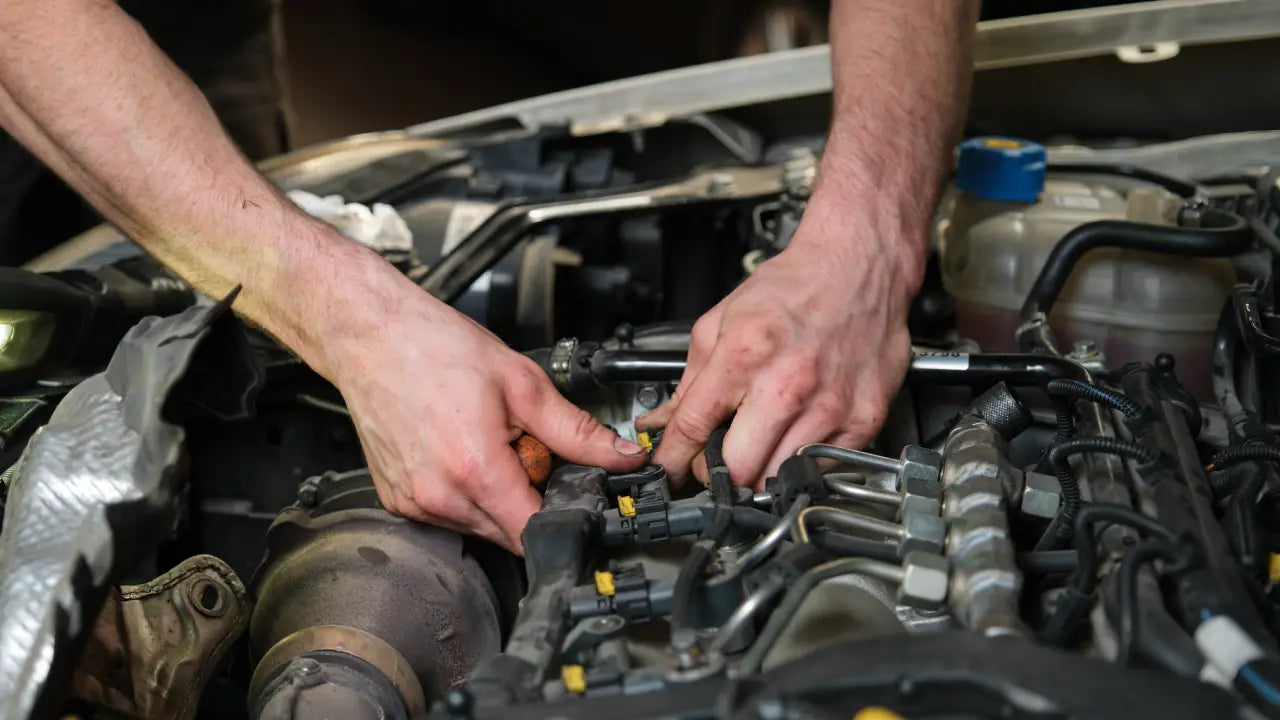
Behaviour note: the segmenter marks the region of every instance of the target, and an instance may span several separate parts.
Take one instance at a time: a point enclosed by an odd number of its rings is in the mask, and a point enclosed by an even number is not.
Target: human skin
[[[971,76],[970,46],[979,3],[925,0],[834,0],[830,20],[834,89],[833,121],[811,199],[791,243],[694,324],[687,367],[671,401],[638,421],[640,427],[665,428],[655,460],[682,479],[715,428],[733,417],[722,447],[726,465],[736,483],[758,485],[802,445],[820,441],[859,448],[878,431],[909,364],[910,344],[906,321],[910,303],[922,281],[929,223],[951,147],[959,134]]]
[[[428,295],[375,255],[301,212],[253,169],[228,140],[203,97],[115,4],[106,0],[8,0],[0,5],[0,123],[96,206],[110,221],[194,286],[215,297],[240,286],[234,309],[284,343],[344,394],[382,501],[392,512],[487,537],[519,553],[522,528],[540,503],[509,443],[527,430],[567,460],[624,472],[646,462],[640,447],[621,439],[559,396],[541,370],[481,327]],[[680,478],[714,427],[737,409],[725,448],[731,471],[743,483],[776,466],[788,449],[821,438],[857,445],[875,432],[907,360],[906,307],[920,280],[924,231],[938,176],[966,95],[971,7],[933,0],[836,0],[833,13],[836,118],[811,204],[791,246],[697,323],[687,374],[675,401],[649,420],[669,425],[657,458]]]
[[[97,207],[115,225],[197,288],[217,298],[240,286],[234,309],[279,339],[340,390],[350,409],[382,502],[389,510],[412,518],[478,534],[519,552],[522,528],[541,503],[509,443],[527,430],[565,459],[624,472],[645,462],[641,448],[616,436],[559,395],[540,369],[479,326],[421,290],[380,258],[301,212],[254,170],[229,141],[202,95],[114,3],[104,0],[6,0],[0,4],[0,123]]]

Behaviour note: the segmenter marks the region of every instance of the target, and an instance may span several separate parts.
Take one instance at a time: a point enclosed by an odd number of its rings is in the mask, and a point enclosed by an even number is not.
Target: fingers
[[[679,481],[687,476],[694,456],[703,449],[711,432],[727,418],[742,401],[745,383],[734,372],[703,372],[685,389],[679,404],[665,427],[662,439],[655,456],[655,462],[663,465],[671,477]],[[714,355],[708,362],[709,367],[733,367],[726,363],[718,363],[719,358]]]
[[[676,389],[669,400],[658,408],[637,418],[635,423],[638,430],[647,430],[664,428],[680,404],[682,396],[682,388],[690,386],[699,374],[714,345],[719,330],[720,318],[720,305],[717,305],[696,322],[692,330],[689,350],[687,354],[686,365]]]
[[[801,411],[803,399],[794,397],[786,386],[775,385],[749,394],[737,412],[725,438],[723,452],[726,464],[736,485],[755,486],[763,479],[766,464],[780,447],[780,442]]]
[[[508,535],[494,520],[475,503],[461,493],[448,494],[414,490],[402,493],[396,487],[388,483],[376,482],[375,486],[380,500],[389,512],[415,521],[446,528],[464,534],[475,534],[517,553],[520,547],[518,543],[513,544]]]
[[[765,466],[757,488],[762,487],[764,478],[776,474],[783,461],[794,454],[804,445],[821,442],[856,449],[863,447],[870,438],[862,429],[830,428],[828,423],[817,417],[806,417],[797,423],[785,434]],[[836,465],[835,462],[819,460],[819,466],[825,471]]]
[[[524,555],[521,537],[530,517],[541,508],[541,495],[530,486],[526,473],[513,452],[496,453],[496,464],[482,490],[475,498],[485,509],[489,516],[501,529],[507,540],[504,544],[518,554]]]
[[[508,383],[507,394],[509,409],[515,421],[545,444],[555,453],[572,462],[602,467],[612,471],[625,471],[633,469],[646,461],[642,447],[619,436],[599,423],[586,411],[575,406],[560,395],[537,367],[530,364],[531,368],[523,368],[512,375]]]

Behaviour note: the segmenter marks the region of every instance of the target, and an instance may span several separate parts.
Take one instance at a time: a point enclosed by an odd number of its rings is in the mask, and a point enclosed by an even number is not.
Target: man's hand
[[[825,441],[853,446],[864,444],[878,429],[905,370],[910,351],[906,320],[909,303],[921,280],[928,225],[948,152],[957,138],[969,85],[970,40],[978,9],[977,1],[939,3],[928,0],[833,0],[830,19],[834,100],[833,119],[813,196],[791,245],[695,324],[687,368],[674,399],[640,422],[651,427],[667,426],[656,459],[677,476],[682,476],[714,428],[736,412],[724,445],[725,461],[736,482],[755,484],[804,443]]]
[[[393,309],[380,317],[382,331],[331,355],[329,374],[348,402],[382,503],[390,511],[410,518],[473,533],[520,553],[520,535],[530,515],[539,508],[540,500],[509,443],[526,430],[564,458],[617,471],[631,470],[645,461],[641,448],[601,426],[586,412],[564,400],[538,365],[509,349],[485,329],[438,302],[401,277],[386,276],[386,282],[395,288]]]
[[[909,256],[882,247],[899,239],[870,237],[840,238],[838,243],[819,242],[812,223],[802,226],[794,243],[695,323],[686,371],[671,402],[638,421],[642,427],[666,427],[655,460],[676,477],[684,476],[713,429],[737,411],[724,442],[724,456],[731,475],[738,483],[755,485],[777,470],[783,459],[806,443],[824,442],[857,447],[869,440],[883,422],[889,402],[901,382],[909,358],[910,342],[905,321],[910,298],[918,284],[919,267]]]

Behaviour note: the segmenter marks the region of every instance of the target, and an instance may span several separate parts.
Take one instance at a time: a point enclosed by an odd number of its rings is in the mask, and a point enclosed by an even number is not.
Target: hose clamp
[[[564,392],[568,391],[570,384],[570,366],[579,344],[577,338],[566,338],[558,341],[552,349],[549,360],[550,374],[553,381],[557,388]]]

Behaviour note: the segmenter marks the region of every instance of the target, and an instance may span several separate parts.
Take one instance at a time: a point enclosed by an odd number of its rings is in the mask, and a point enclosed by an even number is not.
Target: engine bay
[[[544,503],[525,531],[523,560],[483,541],[393,516],[381,507],[342,397],[272,339],[235,319],[227,298],[204,299],[125,241],[52,272],[0,268],[0,409],[5,510],[0,544],[0,717],[458,718],[1137,718],[1280,717],[1280,509],[1275,268],[1280,255],[1276,137],[1260,133],[1101,149],[982,136],[964,142],[936,218],[929,272],[911,310],[912,362],[883,430],[868,449],[805,444],[759,489],[729,478],[718,432],[705,449],[710,482],[675,485],[657,464],[623,475],[557,461],[540,485]],[[708,119],[643,130],[494,132],[407,147],[392,142],[379,158],[318,172],[304,162],[275,176],[281,186],[393,207],[412,234],[412,246],[382,250],[388,262],[537,362],[565,396],[619,433],[653,450],[662,434],[637,429],[635,418],[668,400],[684,370],[692,322],[786,246],[804,210],[823,149],[819,134],[753,140],[730,120]]]

